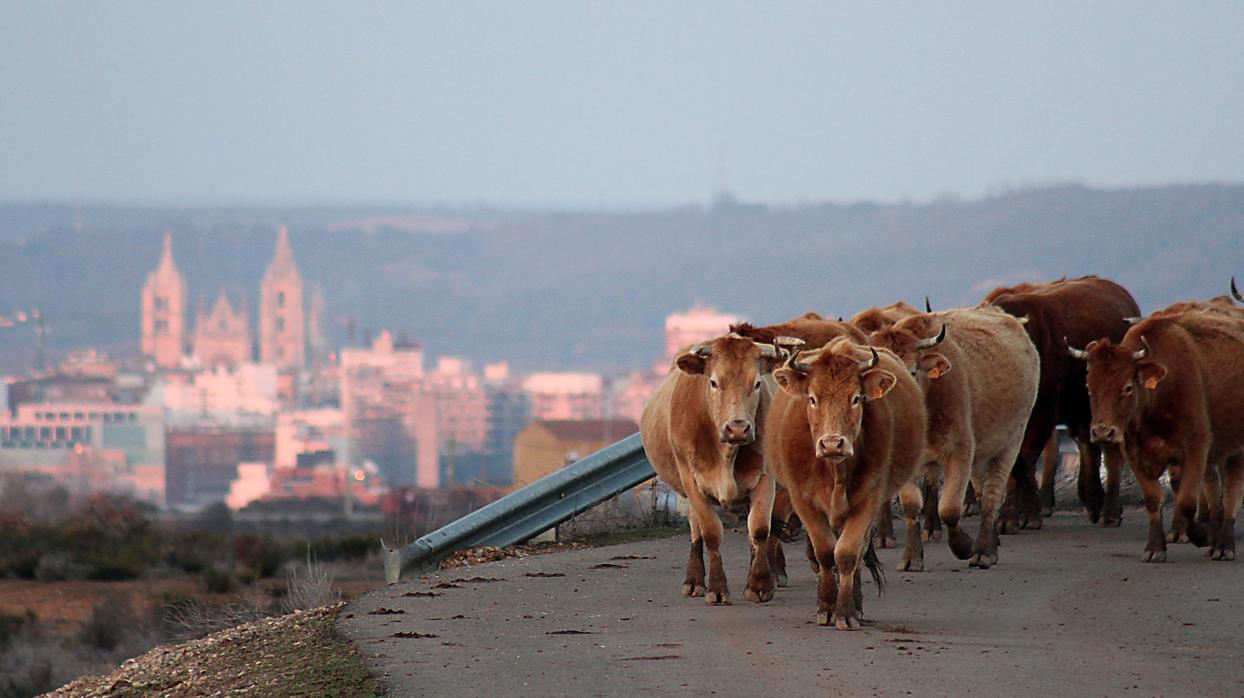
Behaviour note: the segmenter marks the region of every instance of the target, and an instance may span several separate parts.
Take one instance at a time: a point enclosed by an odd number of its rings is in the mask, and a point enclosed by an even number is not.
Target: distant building
[[[251,361],[253,343],[248,312],[244,298],[236,311],[222,287],[209,313],[200,302],[196,317],[193,346],[193,354],[199,365],[205,368],[221,366],[231,368]]]
[[[278,232],[274,256],[263,277],[260,294],[260,359],[262,363],[272,364],[283,370],[297,370],[305,367],[306,329],[304,318],[304,305],[303,282],[294,258],[287,228],[281,225]]]
[[[164,477],[164,426],[162,410],[156,408],[106,403],[56,403],[52,404],[22,404],[14,414],[0,411],[0,473],[41,472],[52,476],[75,491],[116,491],[127,492],[158,505],[163,503]]]
[[[507,485],[513,482],[513,458],[514,438],[531,422],[531,397],[522,388],[521,382],[509,378],[508,368],[499,363],[485,367],[485,389],[487,401],[487,431],[484,449],[485,456],[481,471],[474,480],[494,485]]]
[[[166,505],[170,508],[184,510],[197,510],[215,502],[226,501],[230,496],[232,484],[239,476],[239,463],[271,463],[274,456],[274,433],[270,427],[266,428],[227,426],[194,426],[169,429],[165,437],[165,481]]]
[[[453,357],[440,357],[435,369],[427,374],[421,384],[422,393],[435,405],[435,431],[438,444],[439,480],[441,485],[468,484],[477,479],[482,469],[487,432],[488,413],[486,392],[479,379],[464,359]]]
[[[664,378],[664,374],[651,371],[641,371],[627,374],[613,379],[609,393],[609,415],[615,418],[629,419],[637,423],[640,422],[644,405]]]
[[[271,424],[278,407],[278,377],[276,367],[264,364],[245,363],[229,368],[219,364],[211,370],[172,372],[162,375],[146,398],[146,404],[165,407],[170,423],[178,425],[209,423],[221,424],[245,422]]]
[[[157,268],[149,274],[142,290],[142,310],[141,347],[143,354],[153,359],[156,365],[163,368],[170,368],[180,365],[186,344],[185,319],[186,284],[173,259],[171,233],[165,232],[163,249]]]
[[[680,350],[692,344],[719,336],[727,332],[730,325],[741,321],[738,316],[718,312],[715,308],[697,305],[687,311],[668,315],[665,321],[665,349],[667,361],[672,359]]]
[[[519,487],[528,485],[620,439],[638,432],[638,426],[630,420],[536,420],[519,433],[514,442],[514,486]]]
[[[332,453],[337,461],[349,462],[350,452],[350,439],[346,424],[345,413],[332,407],[310,410],[300,410],[296,412],[283,412],[276,416],[276,457],[273,463],[277,468],[292,468],[298,466],[298,456],[309,453]]]
[[[523,388],[530,395],[533,418],[544,420],[573,420],[600,419],[603,415],[604,393],[603,378],[597,373],[545,372],[531,374],[523,382]]]

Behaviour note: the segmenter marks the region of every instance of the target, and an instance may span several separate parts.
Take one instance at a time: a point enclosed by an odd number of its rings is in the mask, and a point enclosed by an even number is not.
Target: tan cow
[[[925,481],[936,482],[939,468],[945,479],[938,505],[938,516],[947,527],[949,548],[958,559],[970,559],[970,565],[985,569],[997,563],[997,517],[1001,508],[1011,470],[1020,449],[1031,410],[1036,399],[1040,367],[1038,355],[1021,322],[996,307],[976,307],[913,315],[872,334],[873,344],[894,351],[923,388],[928,419],[927,446],[921,461],[926,464]],[[981,524],[975,543],[959,528],[969,479],[980,497]],[[920,546],[919,525],[913,518],[908,520],[908,548]],[[902,568],[912,571],[922,570],[922,557],[913,556]]]
[[[749,506],[748,527],[752,556],[744,597],[760,603],[772,599],[775,582],[770,563],[772,547],[781,543],[769,534],[776,486],[765,467],[761,449],[765,417],[773,388],[767,379],[779,354],[776,348],[733,334],[693,346],[676,357],[669,375],[646,404],[641,419],[641,434],[647,457],[660,478],[690,502],[691,549],[682,593],[695,597],[703,595],[712,605],[729,605],[730,599],[720,551],[723,526],[713,506],[727,507],[744,498]],[[708,578],[706,587],[703,553],[708,548]]]
[[[1175,506],[1186,527],[1189,540],[1200,547],[1209,543],[1213,559],[1231,560],[1235,558],[1234,521],[1244,487],[1244,321],[1224,313],[1194,308],[1175,312],[1159,312],[1133,325],[1118,345],[1107,339],[1096,340],[1083,349],[1068,347],[1071,356],[1087,361],[1087,384],[1092,406],[1092,437],[1096,442],[1121,445],[1142,489],[1150,523],[1149,539],[1141,559],[1146,562],[1165,562],[1166,546],[1161,513],[1163,494],[1157,478],[1167,469],[1178,476]],[[1198,499],[1207,503],[1207,521],[1196,519]]]
[[[902,487],[905,506],[919,510],[919,490],[912,481],[924,447],[926,418],[921,390],[899,359],[891,352],[863,347],[844,337],[833,341],[819,350],[794,354],[773,376],[781,386],[766,421],[765,448],[770,470],[789,490],[795,510],[805,527],[818,561],[817,623],[825,626],[832,621],[839,630],[858,629],[861,612],[860,571],[878,509]],[[880,585],[880,571],[872,565],[869,570]]]

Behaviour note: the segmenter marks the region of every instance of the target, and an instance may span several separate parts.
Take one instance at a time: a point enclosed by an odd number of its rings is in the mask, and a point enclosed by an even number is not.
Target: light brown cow
[[[832,621],[839,630],[858,629],[862,607],[859,573],[878,508],[902,488],[907,495],[904,505],[919,508],[919,492],[913,481],[925,439],[926,420],[921,390],[894,353],[860,346],[843,337],[818,350],[796,354],[773,374],[783,390],[776,395],[766,424],[765,447],[770,469],[790,493],[795,510],[804,524],[819,564],[817,623],[827,625]],[[870,565],[870,571],[880,586],[880,570]]]
[[[970,565],[986,569],[997,562],[996,521],[1036,396],[1040,369],[1038,355],[1021,322],[996,307],[977,307],[914,315],[872,334],[873,344],[894,351],[923,388],[928,419],[927,446],[921,462],[926,463],[925,481],[936,482],[939,469],[945,477],[937,513],[947,527],[949,547],[958,559],[970,559]],[[980,496],[981,523],[975,543],[959,528],[969,478]],[[909,547],[920,542],[918,521],[907,520]],[[922,570],[921,560],[904,560],[905,570]]]
[[[1244,322],[1220,313],[1191,309],[1178,312],[1160,312],[1133,325],[1118,345],[1107,339],[1096,340],[1083,349],[1068,348],[1073,357],[1087,360],[1087,383],[1092,409],[1091,437],[1097,442],[1121,445],[1142,489],[1150,523],[1149,539],[1141,559],[1146,562],[1166,561],[1166,546],[1161,511],[1163,494],[1157,478],[1168,468],[1179,474],[1175,506],[1185,522],[1188,538],[1199,547],[1209,543],[1213,559],[1235,559],[1234,521],[1244,487]],[[1203,497],[1208,505],[1208,526],[1196,519],[1197,501]]]
[[[727,507],[743,498],[749,504],[748,527],[752,556],[744,597],[760,603],[772,599],[775,580],[770,563],[771,547],[781,545],[770,530],[775,491],[774,479],[767,472],[761,450],[764,422],[773,390],[767,379],[779,354],[775,348],[733,334],[696,345],[677,356],[667,378],[645,405],[641,420],[641,433],[646,455],[660,478],[690,502],[691,549],[682,593],[695,597],[703,595],[711,605],[729,605],[730,598],[720,552],[723,526],[712,505]],[[706,587],[703,554],[707,547],[709,567]]]

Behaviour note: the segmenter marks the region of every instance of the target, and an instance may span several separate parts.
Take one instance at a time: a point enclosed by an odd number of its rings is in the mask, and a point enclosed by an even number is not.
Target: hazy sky
[[[1244,179],[1244,3],[929,2],[837,5],[827,3],[519,2],[61,2],[0,0],[0,199],[103,199],[142,202],[376,203],[642,207],[704,201],[724,185],[743,199],[776,202],[923,199],[945,193],[975,196],[1001,186],[1074,180],[1105,186]]]

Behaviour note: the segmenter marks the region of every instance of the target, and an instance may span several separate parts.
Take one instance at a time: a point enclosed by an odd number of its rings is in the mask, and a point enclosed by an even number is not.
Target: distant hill
[[[337,344],[344,342],[350,317],[359,331],[389,328],[424,341],[431,353],[463,354],[484,362],[507,357],[518,370],[571,367],[609,370],[647,365],[662,352],[663,316],[699,301],[766,323],[810,310],[836,315],[899,299],[920,302],[927,293],[936,308],[975,303],[996,284],[1096,273],[1117,280],[1132,291],[1146,311],[1179,299],[1223,294],[1230,274],[1244,278],[1244,185],[1206,185],[1116,190],[1071,186],[1021,190],[980,200],[888,205],[830,204],[774,208],[723,201],[713,206],[637,213],[575,213],[333,208],[281,209],[146,208],[110,206],[0,205],[0,312],[40,302],[44,306],[55,351],[90,344],[117,354],[137,351],[140,285],[158,257],[162,229],[173,229],[176,260],[191,284],[191,309],[199,293],[211,297],[222,284],[249,297],[252,311],[261,273],[271,254],[277,222],[288,222],[303,277],[320,285],[326,300],[326,329]],[[28,366],[33,344],[28,328],[0,328],[0,366]]]

